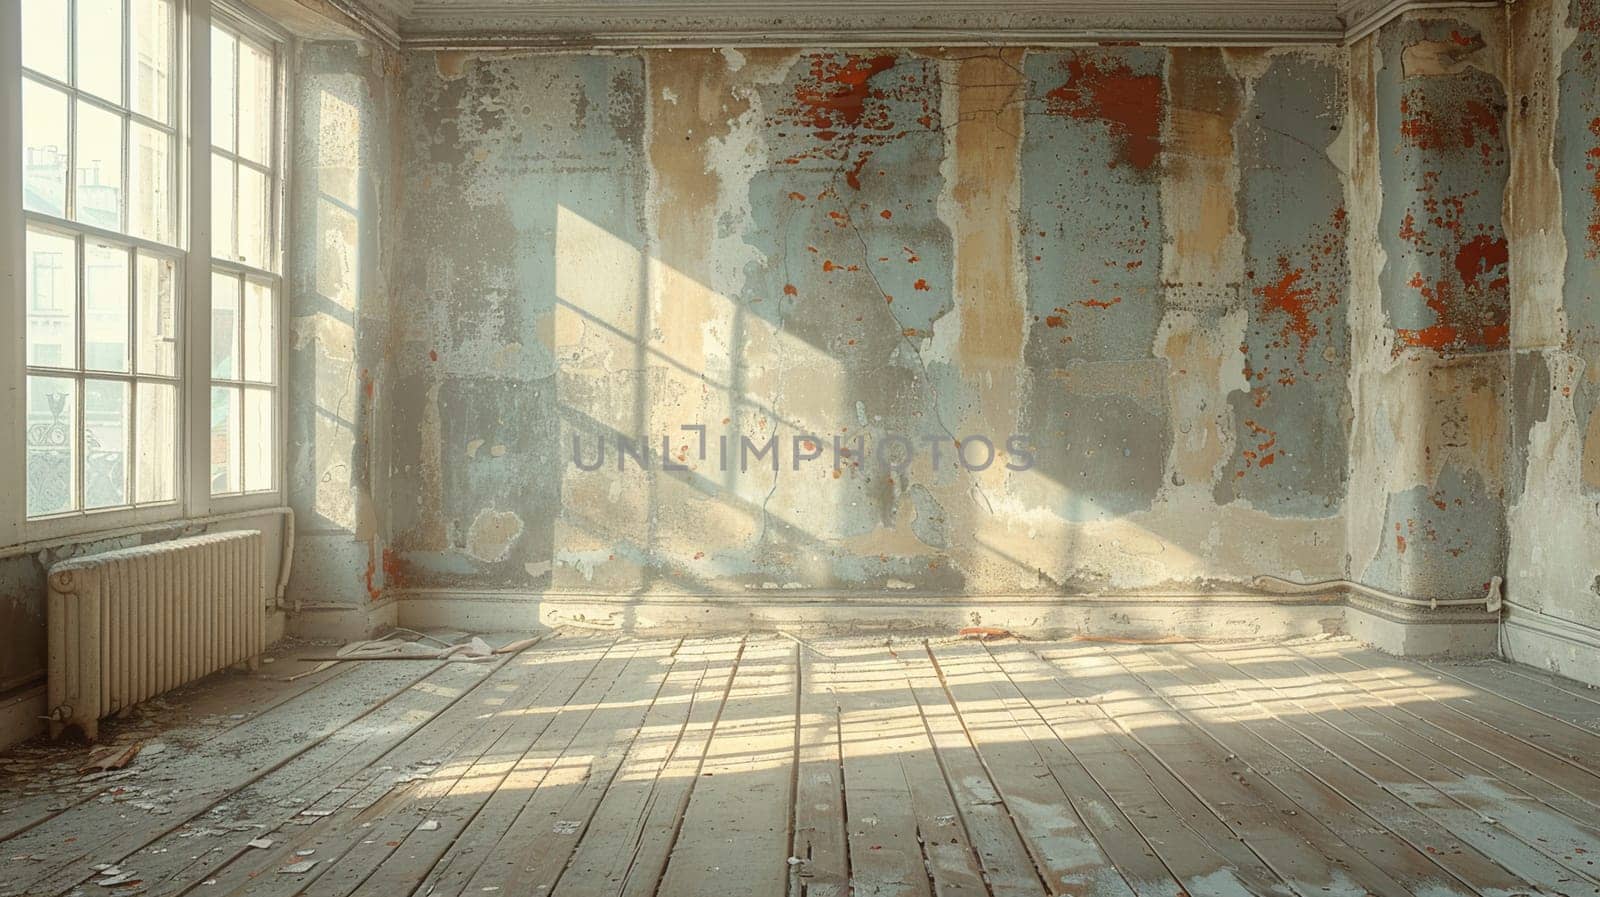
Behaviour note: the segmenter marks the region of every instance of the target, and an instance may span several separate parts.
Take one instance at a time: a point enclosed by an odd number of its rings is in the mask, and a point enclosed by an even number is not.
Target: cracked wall
[[[1351,49],[1351,255],[1350,321],[1354,351],[1348,524],[1352,579],[1401,594],[1446,599],[1482,597],[1494,576],[1504,576],[1510,320],[1509,242],[1502,220],[1509,169],[1501,10],[1460,10],[1406,14]]]
[[[1514,603],[1508,619],[1537,626],[1542,620],[1570,633],[1571,625],[1600,629],[1600,415],[1593,414],[1600,397],[1600,216],[1600,4],[1592,0],[1531,0],[1512,6],[1511,30],[1514,47],[1512,134],[1515,146],[1511,214],[1513,413],[1508,600]],[[1515,644],[1519,658],[1593,681],[1594,669],[1576,650],[1581,639],[1558,647]]]
[[[289,248],[286,384],[289,503],[296,513],[297,543],[289,594],[300,611],[368,604],[383,599],[385,570],[381,490],[387,488],[387,410],[395,365],[389,348],[393,261],[398,252],[399,120],[394,111],[399,57],[371,43],[351,40],[301,41],[295,55],[292,171],[287,229]]]
[[[1332,49],[1269,51],[1110,46],[1059,50],[668,50],[621,53],[407,53],[399,63],[398,194],[405,198],[390,303],[355,340],[359,366],[383,413],[356,433],[383,443],[388,465],[335,485],[356,498],[379,493],[376,593],[782,594],[1058,595],[1088,593],[1238,594],[1261,572],[1318,579],[1344,575],[1346,444],[1349,417],[1343,53]],[[317,581],[368,600],[360,543]],[[859,448],[890,445],[898,435],[916,450],[908,468],[886,467]],[[997,460],[984,471],[958,466],[956,450],[982,460],[978,436],[990,436]],[[616,439],[637,440],[652,469],[619,460]],[[758,451],[772,438],[780,453],[737,469],[744,439]]]

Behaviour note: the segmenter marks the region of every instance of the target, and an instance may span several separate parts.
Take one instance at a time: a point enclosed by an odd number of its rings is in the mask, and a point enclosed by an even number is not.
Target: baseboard
[[[397,602],[393,597],[387,597],[363,606],[341,605],[301,605],[289,614],[285,626],[287,634],[306,639],[327,639],[350,641],[371,638],[384,633],[399,625]]]
[[[1347,600],[1345,619],[1349,634],[1356,639],[1387,653],[1411,657],[1482,657],[1495,654],[1500,615],[1480,608],[1451,608],[1421,609],[1383,602],[1352,594]]]
[[[699,596],[624,597],[451,590],[410,590],[399,594],[399,625],[411,628],[448,627],[472,630],[537,630],[561,627],[676,634],[779,629],[796,633],[835,634],[887,631],[949,634],[968,626],[988,626],[1039,638],[1090,634],[1133,638],[1175,635],[1199,639],[1238,638],[1275,639],[1345,633],[1341,602],[1322,598],[1221,595],[1166,597],[1113,597],[1001,596],[979,598],[878,595],[855,596],[792,594],[753,597]]]
[[[0,698],[0,753],[45,731],[45,724],[42,718],[46,712],[47,697],[45,684],[41,683],[19,689]]]
[[[1600,686],[1600,630],[1524,607],[1509,605],[1503,626],[1501,648],[1505,659],[1541,669],[1594,686]]]

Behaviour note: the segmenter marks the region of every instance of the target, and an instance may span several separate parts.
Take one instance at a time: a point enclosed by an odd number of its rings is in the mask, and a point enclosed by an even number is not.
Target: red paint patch
[[[892,219],[893,214],[889,209],[885,209],[880,212],[880,215],[883,219],[888,220]]]
[[[429,355],[431,361],[437,362],[439,357],[437,350],[430,350]]]
[[[786,284],[783,289],[784,295],[795,296],[798,294],[798,289],[792,284]]]
[[[1423,87],[1409,90],[1400,100],[1400,133],[1404,144],[1417,149],[1445,153],[1476,150],[1485,166],[1494,166],[1503,151],[1502,109],[1482,99],[1467,99],[1463,101],[1443,101],[1429,95]]]
[[[843,163],[844,179],[852,189],[861,190],[861,177],[875,150],[912,132],[894,119],[889,101],[908,102],[918,105],[916,122],[924,131],[936,127],[936,89],[926,64],[907,65],[904,72],[893,71],[902,58],[895,54],[861,55],[818,53],[806,56],[807,69],[794,86],[791,102],[776,110],[771,122],[778,126],[788,125],[808,131],[817,144],[781,161],[786,165],[814,159]]]
[[[1118,304],[1122,301],[1122,296],[1114,297],[1109,300],[1087,299],[1079,301],[1077,304],[1085,308],[1098,309],[1106,309]]]
[[[1127,63],[1108,55],[1077,53],[1065,61],[1067,82],[1047,92],[1045,107],[1047,113],[1082,120],[1103,122],[1119,143],[1119,160],[1141,171],[1150,169],[1159,157],[1163,96],[1162,80],[1158,74],[1136,75]]]
[[[915,290],[924,291],[928,291],[930,288],[926,280],[919,278],[913,285]]]
[[[1264,311],[1285,314],[1289,320],[1284,326],[1286,331],[1298,338],[1302,355],[1319,330],[1311,320],[1311,305],[1314,300],[1314,290],[1302,284],[1306,269],[1292,266],[1286,257],[1280,257],[1278,264],[1281,275],[1277,281],[1259,286],[1252,290],[1253,294],[1262,298]]]
[[[1600,258],[1600,143],[1587,151],[1588,159],[1587,168],[1592,173],[1594,182],[1590,189],[1592,205],[1587,232],[1589,246],[1585,255],[1590,259]],[[1600,116],[1590,121],[1589,132],[1600,142]]]

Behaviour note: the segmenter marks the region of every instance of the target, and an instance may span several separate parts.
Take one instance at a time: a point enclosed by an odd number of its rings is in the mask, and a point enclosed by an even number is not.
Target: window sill
[[[158,519],[130,520],[127,515],[142,513],[138,511],[120,511],[88,517],[62,518],[31,522],[25,525],[24,532],[31,540],[16,545],[0,547],[0,560],[29,554],[48,549],[139,535],[147,533],[205,526],[237,519],[272,515],[288,517],[292,509],[277,503],[281,497],[276,493],[244,497],[261,504],[253,507],[218,507],[214,501],[212,513],[198,517],[186,516],[171,507],[161,508],[169,515]],[[44,532],[41,527],[69,524],[76,525],[73,529],[62,528],[60,532]]]

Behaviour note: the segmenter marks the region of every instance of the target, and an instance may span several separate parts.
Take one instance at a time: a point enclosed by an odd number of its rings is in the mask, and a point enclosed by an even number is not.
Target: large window
[[[19,118],[0,122],[22,138],[5,155],[22,166],[20,219],[0,223],[0,233],[22,260],[17,316],[0,320],[0,332],[15,324],[23,359],[3,377],[23,376],[17,407],[24,432],[14,445],[26,470],[23,495],[0,495],[0,525],[21,520],[43,533],[89,531],[109,520],[162,520],[215,508],[211,496],[234,496],[223,508],[254,507],[282,488],[279,479],[282,131],[282,36],[225,0],[20,0],[21,33],[21,59],[11,55],[0,74],[21,79]],[[202,109],[183,86],[199,78],[209,84],[210,106]],[[190,240],[209,211],[210,250]]]
[[[176,17],[173,0],[23,0],[22,111],[24,238],[26,516],[33,518],[177,502],[180,370],[178,278],[182,257],[177,245]]]
[[[277,243],[278,151],[275,122],[277,60],[273,45],[220,22],[211,29],[211,84],[212,91],[211,216],[214,263],[211,281],[211,320],[210,489],[215,496],[275,490],[276,486],[277,356],[276,321],[280,287]]]

